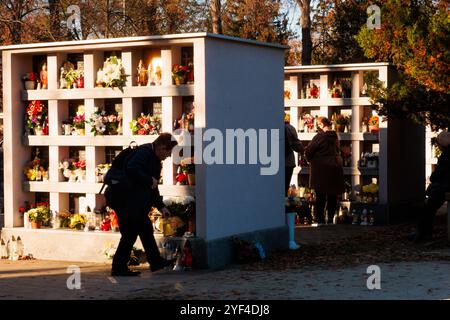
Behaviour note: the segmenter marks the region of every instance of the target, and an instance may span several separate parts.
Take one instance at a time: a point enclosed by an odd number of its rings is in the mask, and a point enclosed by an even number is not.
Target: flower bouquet
[[[334,114],[333,117],[332,116],[336,129],[337,132],[344,132],[346,127],[350,124],[350,117],[345,115],[339,114]]]
[[[374,133],[378,133],[379,131],[379,117],[377,116],[372,116],[369,120],[368,122],[369,132]]]
[[[95,135],[118,135],[122,118],[120,114],[113,114],[107,115],[104,110],[99,110],[97,107],[95,111],[87,122],[91,125],[91,132]]]
[[[43,163],[42,163],[40,159],[35,159],[31,161],[30,161],[24,169],[24,173],[28,181],[48,181],[48,166]]]
[[[178,184],[183,184],[186,182],[190,185],[195,185],[195,170],[194,157],[189,157],[191,158],[186,158],[181,160],[178,174],[176,178],[177,182],[181,182]]]
[[[330,90],[330,94],[331,98],[342,98],[343,96],[343,90],[342,85],[341,85],[339,80],[335,80]]]
[[[73,116],[72,125],[75,129],[74,133],[76,133],[76,135],[80,135],[81,136],[85,135],[85,123],[86,123],[84,114],[77,114],[74,118]]]
[[[26,124],[28,128],[34,130],[35,135],[48,135],[48,111],[46,106],[39,100],[32,100],[28,105],[26,109]]]
[[[377,184],[373,183],[370,184],[362,186],[362,192],[361,201],[364,203],[377,203],[378,201],[378,196],[379,188]]]
[[[178,64],[174,64],[172,70],[172,76],[176,85],[180,85],[185,83],[187,73],[189,72],[189,68],[187,66],[183,66]]]
[[[64,77],[66,81],[66,84],[68,88],[84,88],[84,70],[71,69],[64,73]]]
[[[315,118],[310,114],[304,114],[302,117],[305,132],[314,132],[315,122]]]
[[[155,116],[148,115],[144,115],[142,112],[140,116],[137,120],[132,120],[130,123],[130,127],[132,131],[133,135],[157,135],[160,133],[161,127],[161,121],[159,117]]]
[[[183,236],[187,232],[191,233],[195,232],[195,213],[196,209],[195,204],[195,200],[193,197],[187,196],[182,201],[173,199],[167,199],[163,201],[169,211],[171,212],[171,217],[168,218],[166,222],[166,226],[162,228],[166,235],[170,235]]]
[[[189,157],[191,158],[186,158],[182,160],[181,161],[180,165],[182,171],[188,174],[193,173],[195,173],[195,170],[194,157]]]
[[[112,56],[107,58],[103,66],[97,73],[97,86],[106,87],[117,87],[122,90],[125,85],[127,76],[124,69],[121,58],[120,60],[117,56]]]
[[[311,98],[317,99],[318,97],[319,99],[319,95],[320,91],[316,84],[314,82],[310,88],[310,94]]]

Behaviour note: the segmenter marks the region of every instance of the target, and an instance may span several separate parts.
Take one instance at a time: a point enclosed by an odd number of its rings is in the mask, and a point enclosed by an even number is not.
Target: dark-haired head
[[[172,151],[172,150],[178,143],[173,136],[169,133],[161,133],[158,137],[153,143],[156,156],[157,156],[161,161],[164,160],[171,155]]]
[[[318,117],[317,122],[318,120],[318,124],[322,124],[322,126],[327,128],[330,129],[331,129],[332,125],[331,121],[328,118],[324,117]]]

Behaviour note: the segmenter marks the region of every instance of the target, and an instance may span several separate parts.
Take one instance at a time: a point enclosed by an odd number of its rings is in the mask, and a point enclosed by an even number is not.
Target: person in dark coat
[[[296,167],[294,151],[300,154],[303,154],[304,148],[301,142],[298,138],[297,130],[290,124],[290,118],[287,113],[284,120],[285,124],[285,197],[287,194],[289,187],[294,168]]]
[[[442,151],[442,152],[438,159],[437,165],[430,177],[430,184],[426,191],[426,196],[427,196],[424,209],[419,215],[417,225],[417,229],[415,233],[409,236],[410,240],[413,240],[418,243],[432,240],[434,220],[437,210],[445,203],[445,193],[450,191],[450,132],[444,131],[437,137],[436,141]]]
[[[111,274],[114,276],[137,276],[140,272],[128,269],[128,264],[133,246],[139,236],[152,272],[159,270],[171,265],[171,261],[166,260],[161,257],[153,233],[153,227],[148,215],[152,207],[156,207],[165,217],[171,214],[164,206],[158,188],[158,182],[160,178],[162,167],[161,162],[171,155],[172,150],[177,144],[170,133],[162,133],[154,142],[142,145],[131,156],[126,162],[125,169],[130,185],[126,193],[124,203],[115,210],[118,216],[121,238],[112,263],[112,270]]]
[[[340,153],[339,139],[335,131],[331,129],[331,124],[330,120],[324,117],[318,117],[318,125],[319,133],[315,136],[305,149],[305,155],[311,166],[310,179],[310,187],[315,190],[316,196],[316,208],[317,224],[325,224],[324,212],[326,203],[329,224],[333,223],[333,219],[337,204],[338,195],[343,193],[344,189],[344,181],[342,163],[342,159]]]

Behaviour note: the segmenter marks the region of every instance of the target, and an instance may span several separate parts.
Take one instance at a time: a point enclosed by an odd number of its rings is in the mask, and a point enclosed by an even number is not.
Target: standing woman
[[[305,156],[311,165],[310,184],[311,188],[315,190],[316,194],[316,208],[317,224],[325,224],[324,212],[326,203],[328,217],[328,223],[332,225],[334,216],[336,209],[338,195],[343,193],[344,189],[344,181],[342,163],[342,158],[340,154],[340,146],[338,137],[335,131],[331,129],[332,123],[325,117],[318,117],[318,125],[319,132],[308,145],[305,151]]]

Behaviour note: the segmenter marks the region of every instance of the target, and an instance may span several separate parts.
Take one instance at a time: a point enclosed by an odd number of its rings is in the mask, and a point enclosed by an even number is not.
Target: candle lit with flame
[[[153,73],[154,71],[155,77],[155,81],[157,85],[161,85],[161,80],[162,76],[161,71],[161,67],[162,61],[161,63],[161,58],[154,58],[152,61]]]

